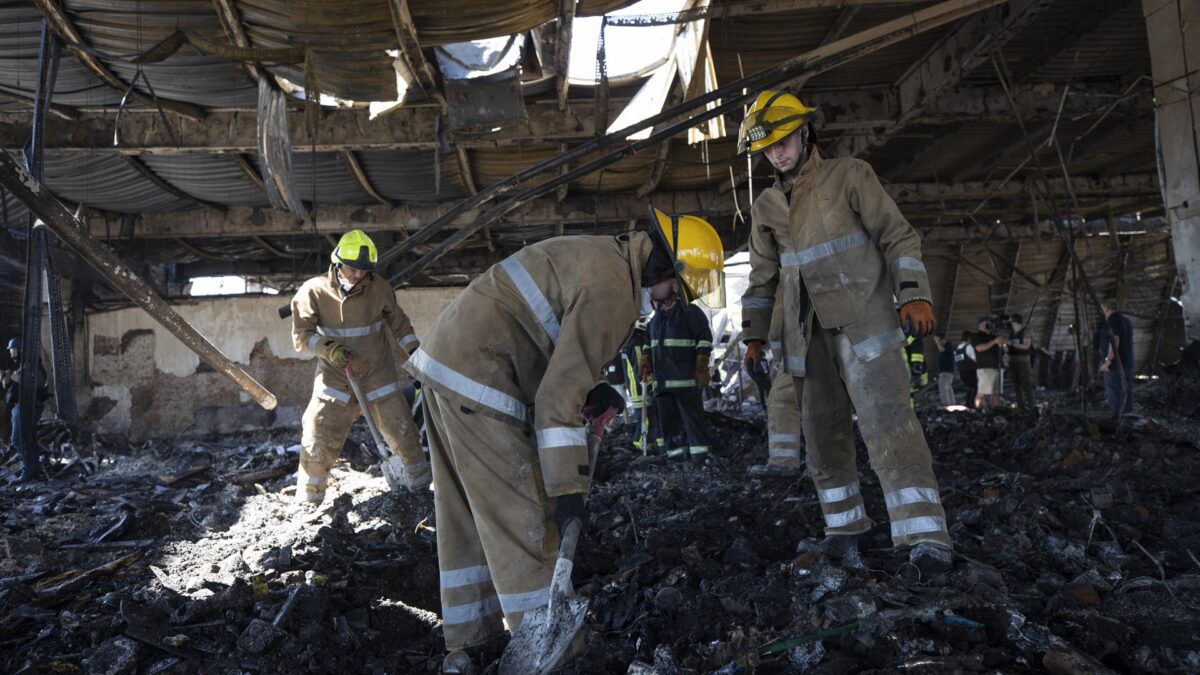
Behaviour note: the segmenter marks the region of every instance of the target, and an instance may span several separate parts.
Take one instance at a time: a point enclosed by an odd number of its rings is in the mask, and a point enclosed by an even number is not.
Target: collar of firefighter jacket
[[[331,264],[327,276],[327,282],[336,296],[344,299],[362,293],[368,285],[376,280],[373,272],[368,272],[367,276],[358,283],[353,286],[348,292],[343,292],[337,270],[338,264]]]
[[[786,194],[792,189],[797,186],[801,186],[808,182],[817,174],[823,161],[820,151],[815,144],[812,147],[810,155],[802,167],[798,175],[794,180],[789,182],[782,173],[776,171],[774,187],[780,190]]]
[[[640,307],[642,300],[642,286],[641,282],[642,272],[650,256],[653,245],[650,234],[646,232],[633,232],[628,235],[628,239],[624,242],[630,266],[634,302]],[[619,241],[624,237],[619,237]]]

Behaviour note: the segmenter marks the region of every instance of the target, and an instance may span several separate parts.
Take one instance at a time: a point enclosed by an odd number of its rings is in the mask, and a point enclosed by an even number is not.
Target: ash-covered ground
[[[855,568],[796,551],[797,541],[821,535],[821,516],[810,479],[747,478],[747,468],[766,459],[766,429],[761,413],[712,415],[715,458],[702,468],[643,457],[620,432],[609,435],[591,498],[591,526],[576,555],[575,586],[590,599],[588,653],[568,673],[998,672],[1200,672],[1200,377],[1178,373],[1136,388],[1140,415],[1117,424],[1055,394],[1042,416],[938,412],[924,396],[920,405],[959,559],[952,573],[922,579],[890,549],[882,497],[861,446],[859,459],[868,512],[879,525],[862,542],[864,565]],[[98,443],[71,453],[48,484],[0,486],[0,673],[435,673],[442,657],[432,496],[389,494],[382,478],[351,455],[335,469],[337,485],[320,511],[293,506],[294,438],[261,434],[182,443]]]

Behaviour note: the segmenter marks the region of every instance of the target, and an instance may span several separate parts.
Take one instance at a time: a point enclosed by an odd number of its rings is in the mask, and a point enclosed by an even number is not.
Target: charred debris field
[[[568,673],[1144,672],[1200,673],[1200,378],[1179,372],[1136,388],[1141,415],[1119,423],[1080,413],[1078,402],[1054,399],[1043,415],[946,413],[919,404],[958,555],[952,572],[924,579],[890,550],[883,499],[860,446],[863,490],[876,527],[862,542],[862,564],[846,564],[795,552],[797,541],[821,535],[821,515],[809,478],[748,478],[747,467],[766,460],[765,420],[712,413],[715,457],[705,466],[677,465],[633,450],[628,435],[610,434],[591,495],[591,526],[576,555],[575,588],[590,599],[587,654]],[[48,483],[0,488],[0,673],[436,673],[442,654],[432,496],[395,494],[350,450],[336,469],[337,488],[318,511],[293,506],[294,438],[262,434],[173,443],[94,442],[60,459],[59,477]]]

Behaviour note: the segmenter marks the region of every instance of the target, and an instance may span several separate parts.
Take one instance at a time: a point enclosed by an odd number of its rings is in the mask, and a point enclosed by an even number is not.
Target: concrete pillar
[[[1157,152],[1160,177],[1168,221],[1171,225],[1174,254],[1183,289],[1181,295],[1187,338],[1200,341],[1200,94],[1189,93],[1200,91],[1200,54],[1200,0],[1142,0],[1151,53],[1157,128]]]

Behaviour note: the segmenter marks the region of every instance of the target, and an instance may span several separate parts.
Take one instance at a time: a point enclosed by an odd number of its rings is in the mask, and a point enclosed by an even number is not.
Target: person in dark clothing
[[[967,389],[966,404],[967,408],[974,408],[978,385],[977,376],[977,368],[975,360],[975,352],[970,343],[972,332],[968,331],[963,331],[960,338],[960,343],[954,349],[955,364],[959,375]]]
[[[709,362],[712,346],[712,333],[707,316],[697,305],[681,302],[674,295],[660,304],[648,326],[642,364],[649,365],[653,376],[654,405],[657,412],[660,434],[664,441],[668,458],[685,459],[690,455],[693,462],[701,463],[706,459],[709,448],[701,392],[711,381]]]
[[[622,363],[623,382],[628,392],[633,410],[629,418],[635,429],[634,445],[641,450],[641,442],[642,427],[645,426],[648,443],[653,447],[657,425],[652,414],[648,413],[643,420],[642,413],[644,406],[648,408],[649,400],[644,400],[644,395],[650,383],[642,381],[640,366],[645,349],[648,318],[642,318],[635,323],[633,331],[622,348],[618,358]]]
[[[1103,374],[1106,396],[1111,411],[1114,416],[1133,413],[1133,398],[1132,394],[1134,366],[1133,333],[1132,322],[1118,309],[1116,301],[1109,299],[1102,303],[1105,321],[1101,329],[1099,352],[1102,359],[1099,370]]]
[[[1002,347],[1007,343],[1006,338],[991,334],[990,317],[980,317],[977,322],[978,331],[971,335],[970,342],[975,351],[975,357],[977,381],[977,392],[975,398],[975,408],[979,408],[986,399],[990,405],[993,410],[1001,405],[999,373]]]
[[[47,387],[48,378],[44,367],[39,361],[38,378],[30,384],[22,375],[20,367],[21,342],[19,338],[12,338],[7,345],[11,360],[18,366],[5,383],[5,400],[11,412],[11,443],[22,456],[23,466],[19,479],[24,482],[37,479],[40,465],[40,449],[35,442],[31,447],[26,447],[22,440],[20,420],[20,392],[22,386],[34,386],[37,390],[35,420],[40,416],[40,412],[49,395]]]
[[[1035,381],[1030,361],[1033,347],[1031,338],[1026,334],[1027,328],[1024,323],[1022,314],[1011,314],[1012,332],[1008,342],[1009,368],[1013,375],[1017,403],[1019,408],[1024,411],[1036,410]]]
[[[956,350],[954,346],[948,342],[944,333],[940,333],[935,336],[935,343],[938,349],[936,363],[938,374],[938,384],[940,401],[943,406],[955,405],[956,399],[953,388],[953,382],[955,374]]]

